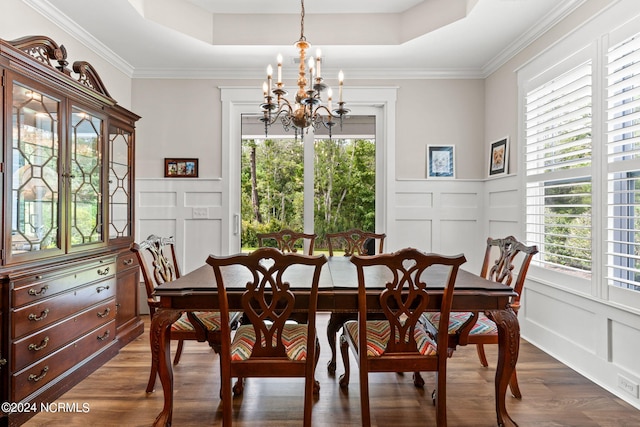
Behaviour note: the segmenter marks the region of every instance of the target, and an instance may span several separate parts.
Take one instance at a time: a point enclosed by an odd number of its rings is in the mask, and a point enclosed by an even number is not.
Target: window
[[[592,149],[592,62],[587,60],[527,91],[525,102],[525,114],[526,222],[528,243],[537,245],[540,252],[535,262],[540,266],[588,278],[591,273],[592,225],[591,221],[592,205],[591,161]]]
[[[606,274],[607,284],[640,291],[640,129],[640,33],[609,48],[607,60],[607,172],[608,192]]]

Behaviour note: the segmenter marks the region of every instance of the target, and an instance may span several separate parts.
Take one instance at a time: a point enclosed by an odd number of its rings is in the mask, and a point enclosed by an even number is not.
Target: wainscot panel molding
[[[395,196],[395,221],[390,225],[396,229],[387,231],[388,235],[392,234],[396,235],[394,249],[405,247],[415,247],[427,251],[453,255],[464,252],[468,261],[461,267],[470,271],[480,271],[484,249],[484,229],[483,222],[484,200],[483,196],[484,182],[479,180],[424,180],[397,180]]]
[[[156,179],[136,179],[136,232],[136,241],[141,241],[151,234],[163,236],[173,236],[176,240],[177,258],[183,274],[202,266],[209,254],[222,254],[222,208],[223,190],[222,179],[158,178]]]

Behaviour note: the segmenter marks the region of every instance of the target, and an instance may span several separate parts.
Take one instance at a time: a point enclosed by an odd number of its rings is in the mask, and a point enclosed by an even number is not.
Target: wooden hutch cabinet
[[[53,401],[116,354],[120,348],[144,332],[138,310],[138,292],[139,272],[136,258],[128,249],[134,235],[134,129],[139,116],[121,107],[112,99],[91,64],[80,61],[68,68],[66,48],[47,37],[33,36],[11,41],[0,40],[0,71],[2,80],[0,125],[3,148],[0,161],[2,208],[2,229],[0,271],[1,300],[0,309],[0,398],[2,402],[36,405]],[[1,424],[20,425],[35,413],[18,411],[13,413],[2,412]]]

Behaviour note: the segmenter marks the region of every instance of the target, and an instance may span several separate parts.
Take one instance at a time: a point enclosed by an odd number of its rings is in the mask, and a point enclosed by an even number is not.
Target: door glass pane
[[[14,85],[12,112],[13,121],[12,144],[12,217],[11,250],[12,255],[26,252],[60,248],[58,233],[58,171],[59,113],[60,105],[59,101],[25,87]]]
[[[127,237],[131,235],[131,226],[130,207],[129,203],[131,187],[130,183],[131,175],[131,166],[129,163],[129,153],[131,141],[131,133],[118,128],[112,127],[109,134],[109,148],[110,152],[109,173],[109,207],[110,211],[109,222],[109,238],[114,239],[122,237]]]
[[[71,245],[76,246],[96,242],[101,242],[103,238],[101,187],[101,161],[102,155],[100,146],[102,127],[102,120],[74,106],[71,117],[70,138],[71,143],[70,154],[70,188],[71,208],[70,212],[71,232]]]
[[[315,130],[314,157],[314,182],[312,188],[304,188],[304,149],[302,136],[284,130],[278,122],[270,127],[268,138],[264,137],[264,127],[256,116],[247,115],[242,117],[241,192],[242,229],[241,242],[242,250],[250,250],[258,245],[256,234],[277,231],[286,227],[299,232],[304,231],[304,197],[313,199],[314,214],[313,229],[317,236],[314,252],[327,250],[326,233],[344,231],[355,228],[375,233],[376,160],[375,116],[349,116],[341,126],[335,126],[330,130],[320,127]]]
[[[258,246],[256,234],[278,231],[287,228],[299,232],[303,232],[304,186],[304,157],[302,139],[279,137],[266,139],[262,138],[242,139],[242,175],[241,179],[242,193],[242,249],[250,249]]]

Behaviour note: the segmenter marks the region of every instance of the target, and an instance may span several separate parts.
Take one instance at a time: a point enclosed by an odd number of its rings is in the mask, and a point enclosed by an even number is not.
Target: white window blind
[[[537,245],[541,252],[534,262],[541,266],[589,277],[591,270],[591,176],[592,65],[591,61],[587,61],[526,92],[525,103],[526,148],[525,153],[527,211],[526,222],[528,243]]]
[[[640,246],[640,33],[613,46],[608,50],[607,65],[607,138],[608,204],[607,237],[607,284],[640,291],[640,264],[639,260]]]

